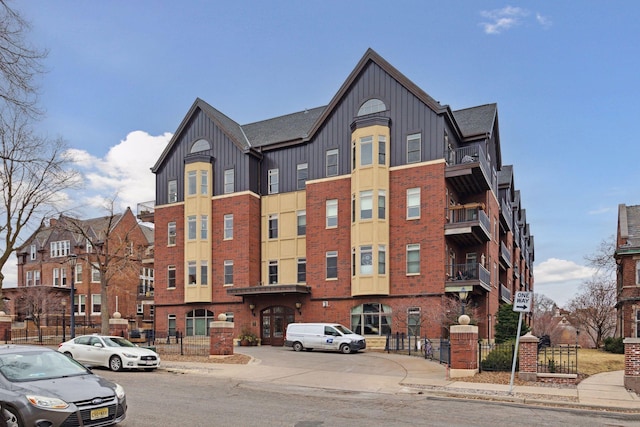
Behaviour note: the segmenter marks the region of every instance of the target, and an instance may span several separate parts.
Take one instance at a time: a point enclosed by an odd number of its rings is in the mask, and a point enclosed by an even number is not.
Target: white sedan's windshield
[[[41,379],[50,379],[70,376],[88,374],[86,369],[65,355],[54,351],[41,352],[13,353],[0,355],[0,372],[10,381],[29,381]]]
[[[112,347],[135,347],[135,345],[129,341],[123,338],[113,337],[104,337],[104,340],[107,346]]]

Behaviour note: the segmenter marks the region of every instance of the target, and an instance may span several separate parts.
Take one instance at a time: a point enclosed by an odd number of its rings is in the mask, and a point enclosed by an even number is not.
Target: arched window
[[[209,336],[209,328],[210,322],[214,320],[214,314],[212,311],[203,309],[196,309],[187,313],[186,318],[186,334],[184,335],[191,336]]]
[[[375,98],[374,99],[370,99],[363,104],[362,105],[359,110],[357,116],[362,116],[379,112],[386,110],[386,106],[383,101]]]
[[[354,307],[351,311],[351,328],[356,334],[367,335],[386,335],[391,332],[392,310],[390,306],[378,303],[367,303]]]
[[[210,150],[210,145],[208,141],[204,139],[199,139],[193,144],[191,148],[190,153],[195,153]]]

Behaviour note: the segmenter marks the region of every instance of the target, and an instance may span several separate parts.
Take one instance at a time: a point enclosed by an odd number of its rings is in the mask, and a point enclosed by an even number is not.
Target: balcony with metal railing
[[[501,265],[505,268],[510,268],[512,265],[512,256],[511,251],[504,242],[501,242],[500,247],[500,261]]]
[[[448,181],[455,191],[461,194],[477,194],[492,189],[497,189],[497,173],[490,163],[483,147],[480,143],[449,150],[446,156],[447,165],[445,175]]]
[[[449,206],[446,216],[448,220],[445,226],[445,236],[457,243],[465,245],[473,245],[491,241],[491,229],[490,220],[488,216],[485,212],[482,205],[477,203],[470,203],[472,204]]]
[[[137,213],[138,211],[137,218],[144,222],[149,222],[154,223],[155,201],[150,201],[137,204]]]
[[[507,287],[502,284],[500,284],[500,297],[502,302],[506,303],[510,303],[512,302],[511,297],[512,293],[511,292]]]
[[[490,274],[486,268],[479,263],[470,263],[466,264],[451,264],[446,266],[446,271],[448,271],[445,287],[445,292],[458,292],[463,287],[470,289],[478,288],[487,291],[491,291]]]
[[[513,222],[513,213],[511,205],[502,198],[500,209],[500,217],[501,225],[507,230],[511,230]]]

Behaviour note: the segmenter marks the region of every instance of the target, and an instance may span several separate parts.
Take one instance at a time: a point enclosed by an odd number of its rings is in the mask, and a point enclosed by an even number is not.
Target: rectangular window
[[[326,177],[333,176],[338,176],[338,153],[339,153],[338,149],[330,149],[332,150],[327,150],[326,155]]]
[[[201,171],[200,182],[200,194],[203,195],[208,195],[209,193],[209,186],[208,171],[204,170]]]
[[[338,275],[337,262],[338,251],[327,251],[326,254],[326,279],[337,279]]]
[[[276,214],[271,214],[268,218],[268,235],[269,239],[277,239],[278,237],[278,215]]]
[[[382,275],[386,274],[386,246],[384,245],[379,245],[378,250],[378,274]]]
[[[360,166],[366,166],[372,164],[372,152],[373,138],[374,137],[370,136],[360,138]]]
[[[234,218],[233,214],[227,214],[225,215],[224,216],[224,239],[227,240],[233,239]]]
[[[234,277],[234,264],[233,260],[225,260],[224,263],[224,285],[233,285]]]
[[[177,180],[169,180],[168,183],[168,203],[173,203],[177,202]]]
[[[142,267],[140,277],[140,285],[139,294],[145,296],[152,296],[154,291],[154,271],[152,268]]]
[[[187,174],[187,181],[188,185],[187,192],[188,195],[195,195],[196,193],[197,181],[196,183],[197,175],[196,171],[189,171]]]
[[[206,215],[202,215],[201,218],[200,237],[203,241],[208,239],[208,216]]]
[[[360,275],[373,275],[373,250],[371,245],[360,246]]]
[[[297,282],[300,283],[306,283],[306,258],[298,258],[297,263]]]
[[[139,315],[143,315],[144,313],[144,308],[143,304],[136,304],[136,314]]]
[[[415,163],[421,161],[421,134],[412,134],[407,136],[407,163]]]
[[[410,307],[407,311],[407,320],[408,332],[410,336],[419,337],[420,335],[421,313],[421,307]]]
[[[412,188],[407,190],[407,219],[413,219],[420,218],[420,188]]]
[[[354,247],[352,248],[351,261],[351,270],[352,276],[355,276],[356,274],[357,269],[356,268],[356,248]]]
[[[235,173],[234,169],[228,169],[224,171],[224,193],[226,194],[233,193],[235,190]]]
[[[78,314],[85,314],[87,310],[86,311],[86,306],[87,296],[85,295],[76,295],[74,298],[75,312]]]
[[[67,279],[66,268],[62,268],[61,271],[61,285],[63,286],[67,286]]]
[[[101,312],[101,295],[99,294],[93,294],[91,295],[92,305],[92,310],[91,314],[100,314]]]
[[[58,241],[50,243],[50,258],[63,257],[70,255],[70,241]]]
[[[85,249],[87,253],[92,253],[93,251],[93,246],[90,240],[87,240],[86,243],[86,249]]]
[[[338,223],[338,200],[336,199],[326,200],[326,228],[333,228],[337,227]]]
[[[268,194],[275,194],[279,193],[279,169],[269,169],[268,172]]]
[[[278,282],[278,261],[276,260],[271,260],[269,261],[268,270],[269,284],[277,284]]]
[[[41,284],[41,273],[39,270],[35,270],[37,271],[34,271],[34,285],[36,286],[40,286]]]
[[[370,190],[360,192],[360,220],[367,219],[372,219],[372,214],[373,192]]]
[[[197,283],[196,272],[196,262],[194,261],[188,261],[187,265],[188,279],[188,284],[190,285],[194,285]]]
[[[188,237],[189,240],[195,240],[196,238],[196,217],[197,216],[193,215],[187,217],[187,221]]]
[[[174,314],[169,314],[167,317],[168,322],[167,327],[168,325],[168,331],[167,331],[169,336],[176,336],[176,315]]]
[[[83,273],[81,264],[77,264],[75,267],[75,283],[82,283],[83,279],[82,274]]]
[[[201,261],[200,264],[200,284],[204,286],[208,285],[208,262],[206,261]]]
[[[302,190],[304,189],[306,185],[306,181],[308,177],[308,165],[307,163],[297,164],[297,188],[298,190]]]
[[[385,219],[386,217],[386,191],[384,190],[379,190],[378,193],[378,218],[381,219]]]
[[[305,236],[306,234],[306,210],[302,210],[297,212],[297,235],[300,236]]]
[[[175,288],[176,286],[176,267],[173,265],[169,265],[167,268],[167,287],[170,288]]]
[[[37,249],[36,251],[36,246],[37,245],[33,244],[31,245],[30,246],[30,260],[34,260],[36,259]]]
[[[386,137],[384,136],[379,135],[378,138],[378,164],[382,165],[386,165]]]
[[[356,166],[356,142],[354,141],[352,141],[352,165],[351,163],[352,170],[355,170]]]
[[[176,245],[176,222],[169,222],[168,225],[168,240],[167,244],[168,246],[172,246]]]
[[[636,261],[636,285],[640,285],[640,261]]]
[[[100,270],[93,265],[91,267],[91,282],[94,283],[100,283]]]
[[[34,276],[33,271],[27,271],[27,279],[26,286],[33,286],[33,278]]]
[[[53,271],[53,286],[57,287],[60,286],[59,270],[58,268],[54,268]]]
[[[407,273],[408,274],[420,274],[420,244],[410,244],[406,246]]]

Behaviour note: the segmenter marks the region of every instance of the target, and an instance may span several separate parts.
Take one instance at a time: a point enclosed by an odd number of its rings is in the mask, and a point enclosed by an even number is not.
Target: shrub
[[[604,339],[604,350],[611,353],[618,354],[624,354],[624,345],[622,337],[608,337]]]
[[[489,353],[485,359],[481,361],[481,370],[486,371],[511,371],[513,362],[513,345],[505,344],[498,346]]]

